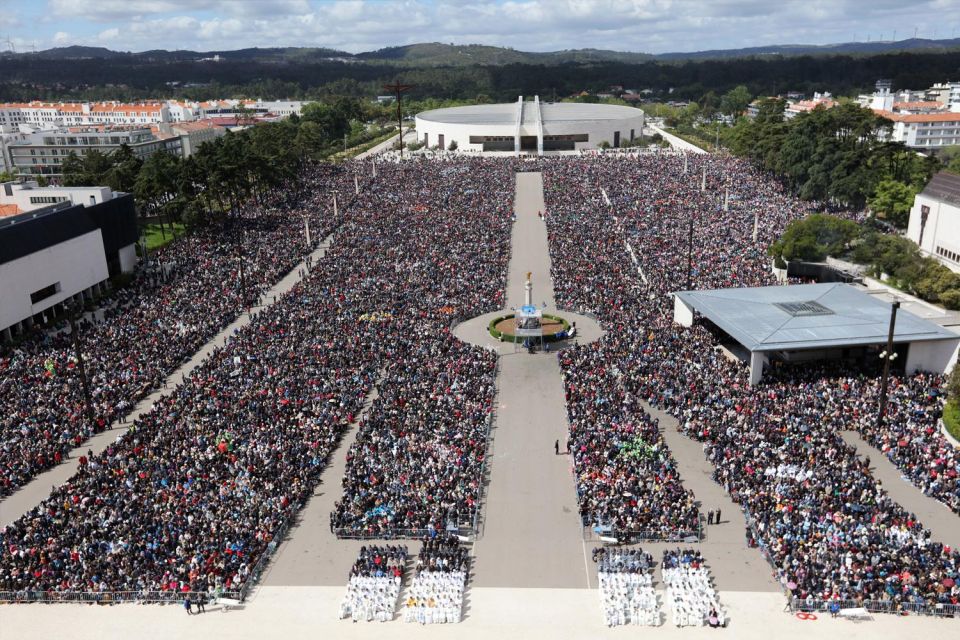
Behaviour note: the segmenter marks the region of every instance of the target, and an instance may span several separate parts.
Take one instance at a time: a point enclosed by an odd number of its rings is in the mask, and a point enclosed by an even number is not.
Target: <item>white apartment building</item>
[[[179,136],[162,139],[155,137],[149,128],[143,127],[120,129],[90,126],[39,132],[23,135],[18,140],[3,142],[3,150],[6,157],[6,163],[17,176],[42,176],[56,180],[62,175],[61,165],[71,153],[81,159],[93,150],[106,154],[111,154],[123,145],[129,146],[135,155],[144,160],[155,153],[162,151],[182,156],[182,142]]]
[[[97,125],[146,126],[165,123],[189,122],[213,116],[236,115],[237,105],[242,105],[257,118],[275,117],[283,119],[295,114],[301,116],[304,101],[222,100],[195,102],[169,100],[138,103],[105,102],[97,103],[45,103],[41,102],[19,103],[0,103],[0,129],[7,127],[17,128],[22,125],[44,128]]]
[[[894,123],[890,139],[897,142],[902,142],[907,146],[921,152],[929,151],[934,152],[945,147],[960,145],[960,112],[953,112],[945,111],[930,113],[897,113],[877,110],[877,114],[889,119]]]
[[[162,103],[125,104],[112,102],[104,103],[32,103],[0,103],[0,127],[24,125],[44,127],[62,126],[107,125],[146,125],[170,121],[169,106]]]

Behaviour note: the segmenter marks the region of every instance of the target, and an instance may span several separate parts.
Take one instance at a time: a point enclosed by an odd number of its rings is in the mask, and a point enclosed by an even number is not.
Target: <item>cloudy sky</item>
[[[945,38],[960,36],[960,0],[405,0],[0,0],[0,48],[9,49],[8,38],[19,51],[70,45],[104,46],[116,50],[142,51],[154,48],[208,50],[282,46],[321,46],[356,52],[416,42],[482,43],[535,51],[591,47],[656,53],[794,43],[817,44],[912,37]]]

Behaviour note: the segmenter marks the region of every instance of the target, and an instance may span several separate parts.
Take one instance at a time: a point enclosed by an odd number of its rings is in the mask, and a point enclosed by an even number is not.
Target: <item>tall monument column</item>
[[[527,272],[527,278],[525,282],[525,306],[532,306],[532,283],[531,278],[532,272]]]

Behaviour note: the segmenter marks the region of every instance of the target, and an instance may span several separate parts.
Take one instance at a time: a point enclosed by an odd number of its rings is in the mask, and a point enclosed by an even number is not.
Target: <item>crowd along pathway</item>
[[[215,350],[224,346],[233,335],[250,323],[251,315],[269,307],[285,293],[291,290],[308,272],[308,260],[306,256],[303,261],[293,267],[289,273],[261,296],[249,311],[245,311],[211,339],[187,361],[167,377],[163,386],[144,398],[123,419],[115,421],[108,429],[94,436],[71,452],[62,463],[42,473],[0,502],[0,528],[7,526],[39,504],[49,495],[51,487],[64,483],[76,472],[79,462],[79,457],[89,450],[98,455],[130,428],[135,420],[152,409],[154,405],[165,393],[168,388],[174,388],[209,356]],[[324,256],[333,239],[333,233],[322,241],[309,255],[314,263]]]
[[[511,348],[501,355],[497,384],[498,397],[493,454],[487,458],[491,468],[481,537],[475,546],[474,586],[580,588],[591,586],[590,572],[583,544],[574,483],[568,455],[555,455],[554,444],[558,440],[563,451],[568,431],[564,390],[558,361],[554,353],[531,354]],[[547,313],[555,310],[546,227],[538,212],[545,211],[541,173],[517,173],[516,182],[515,220],[512,237],[512,254],[505,297],[508,308],[524,304],[524,280],[530,271],[535,305],[546,303]]]

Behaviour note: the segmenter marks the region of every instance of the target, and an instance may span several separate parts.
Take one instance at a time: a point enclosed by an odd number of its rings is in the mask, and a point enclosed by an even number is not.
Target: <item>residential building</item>
[[[226,133],[227,129],[218,125],[210,119],[199,121],[157,125],[154,133],[157,138],[179,137],[181,142],[181,155],[185,158],[195,154],[203,143],[213,141]]]
[[[960,144],[960,113],[945,111],[922,113],[904,113],[876,110],[877,114],[892,121],[893,125],[890,140],[898,142],[902,142],[907,146],[920,151],[934,153],[946,147]]]
[[[784,114],[785,119],[791,119],[802,113],[808,112],[818,107],[822,107],[826,109],[832,108],[839,103],[834,100],[829,92],[820,93],[818,91],[811,100],[788,101]]]
[[[162,103],[145,103],[127,104],[114,102],[94,103],[52,103],[32,102],[30,103],[0,103],[0,126],[6,125],[59,126],[73,126],[106,124],[111,125],[145,125],[170,121],[169,107]]]
[[[49,103],[36,101],[27,103],[0,103],[0,127],[26,125],[46,128],[66,126],[106,125],[147,126],[164,123],[188,122],[215,116],[232,117],[239,115],[241,106],[256,119],[282,119],[294,115],[300,116],[305,102],[297,101],[267,101],[259,100],[219,100],[200,102],[173,100],[136,103],[105,102],[93,103],[84,102],[70,103],[63,102]]]
[[[916,196],[914,204],[911,210],[907,233],[907,237],[916,243],[923,255],[936,259],[956,273],[960,273],[960,176],[944,172],[937,173],[923,191]]]
[[[21,176],[43,176],[56,181],[62,176],[61,165],[71,153],[80,158],[95,150],[105,154],[111,154],[123,145],[128,145],[135,155],[144,160],[151,155],[161,151],[182,156],[181,138],[177,136],[165,139],[157,139],[148,128],[120,128],[87,126],[31,133],[16,142],[4,144],[14,173]]]

